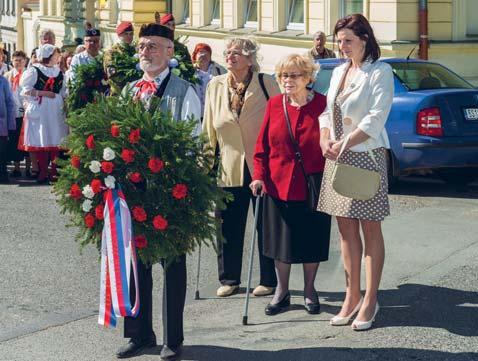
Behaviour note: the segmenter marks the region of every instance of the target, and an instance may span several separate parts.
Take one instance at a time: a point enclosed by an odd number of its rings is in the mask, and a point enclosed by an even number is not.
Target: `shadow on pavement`
[[[478,359],[478,353],[455,353],[427,350],[400,348],[337,348],[327,347],[307,348],[287,349],[275,351],[249,350],[243,350],[235,348],[212,346],[184,346],[182,355],[179,360],[210,361],[316,361],[320,360],[335,361],[366,361],[370,360],[379,361],[393,360],[394,361],[406,360],[455,361],[474,361]],[[157,352],[155,351],[148,354],[159,354],[160,347]]]
[[[459,198],[474,199],[478,199],[478,182],[470,183],[466,184],[460,183],[458,179],[457,182],[446,182],[435,177],[431,176],[410,176],[408,177],[402,177],[398,183],[392,187],[390,194],[395,195],[406,195],[413,196],[434,197]]]
[[[396,289],[379,291],[380,309],[373,327],[423,327],[443,329],[455,334],[469,337],[478,336],[478,292],[461,291],[449,288],[416,284],[402,284]],[[335,293],[321,292],[319,296],[327,302],[341,302],[344,297],[344,293]],[[329,306],[322,309],[333,314],[340,312],[339,307]]]

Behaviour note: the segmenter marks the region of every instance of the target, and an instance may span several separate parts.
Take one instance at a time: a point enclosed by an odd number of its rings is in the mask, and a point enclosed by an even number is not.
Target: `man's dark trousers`
[[[183,328],[183,314],[185,302],[187,282],[186,263],[186,255],[182,255],[177,262],[174,261],[165,269],[162,261],[164,280],[162,309],[163,335],[163,344],[171,347],[175,347],[182,343],[184,339]],[[152,319],[152,291],[153,285],[152,272],[152,268],[145,266],[138,258],[138,269],[140,304],[140,310],[137,317],[126,317],[124,325],[124,337],[148,340],[153,336]],[[132,286],[130,290],[131,299],[134,305],[135,293],[134,280],[131,281]]]

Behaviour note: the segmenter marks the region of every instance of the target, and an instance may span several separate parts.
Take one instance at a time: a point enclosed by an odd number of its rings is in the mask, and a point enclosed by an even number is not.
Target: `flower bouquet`
[[[69,213],[72,225],[78,228],[77,238],[82,245],[95,244],[100,250],[105,203],[103,194],[110,189],[121,189],[131,214],[133,237],[139,255],[144,263],[151,264],[163,259],[169,262],[179,256],[192,251],[202,242],[209,244],[216,234],[217,222],[214,216],[214,208],[222,209],[228,194],[217,187],[215,177],[210,171],[213,159],[204,150],[204,139],[191,135],[196,123],[192,121],[174,121],[168,113],[146,111],[142,103],[117,97],[98,96],[96,102],[87,104],[83,110],[72,113],[68,119],[71,132],[66,141],[66,146],[70,151],[70,159],[60,161],[60,176],[54,188],[63,213]]]

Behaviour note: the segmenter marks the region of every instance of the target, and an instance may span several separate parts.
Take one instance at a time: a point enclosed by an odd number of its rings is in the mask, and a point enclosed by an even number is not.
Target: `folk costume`
[[[58,66],[49,67],[39,63],[37,63],[25,71],[20,81],[21,93],[25,98],[26,105],[24,119],[23,128],[21,132],[18,146],[20,150],[28,152],[36,152],[40,168],[39,181],[46,180],[48,171],[48,156],[52,164],[52,177],[56,177],[56,167],[54,163],[60,149],[60,146],[68,133],[68,127],[65,122],[64,104],[65,90],[65,85],[63,75]],[[55,49],[52,45],[46,44],[39,49],[41,53],[41,58],[47,58],[52,55]],[[34,89],[40,91],[50,91],[56,94],[54,98],[27,95]]]
[[[174,119],[178,121],[185,120],[191,117],[197,120],[198,125],[193,135],[198,135],[200,127],[200,101],[189,83],[174,75],[167,68],[152,81],[144,78],[131,83],[124,88],[122,93],[122,97],[133,96],[149,106],[152,97],[156,96],[161,99],[158,110],[171,113]],[[162,303],[163,311],[163,345],[174,350],[182,344],[184,338],[183,331],[183,313],[185,301],[187,281],[186,272],[186,255],[182,255],[178,260],[174,261],[165,269],[163,263],[164,280],[163,299]],[[140,310],[137,318],[125,317],[124,336],[131,339],[130,343],[134,342],[150,346],[155,343],[155,337],[152,325],[152,289],[153,285],[152,274],[152,267],[143,264],[138,257],[138,270],[140,302]],[[152,24],[141,27],[139,37],[152,36],[159,36],[172,40],[173,32],[169,29],[158,24]],[[132,300],[136,297],[134,284],[130,292]]]

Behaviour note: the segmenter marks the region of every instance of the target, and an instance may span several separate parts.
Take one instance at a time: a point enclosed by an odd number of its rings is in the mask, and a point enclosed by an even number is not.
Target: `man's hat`
[[[160,18],[160,24],[162,25],[166,25],[168,22],[173,21],[175,20],[173,15],[170,13],[168,13],[166,14]]]
[[[155,23],[151,23],[149,24],[145,24],[141,26],[139,33],[139,37],[157,36],[165,38],[174,41],[174,31],[162,25],[160,25]]]
[[[123,21],[117,26],[116,30],[116,34],[119,35],[123,34],[125,32],[130,31],[134,31],[133,26],[134,25],[130,22]]]
[[[85,37],[100,36],[100,30],[94,28],[90,28],[85,30]]]

